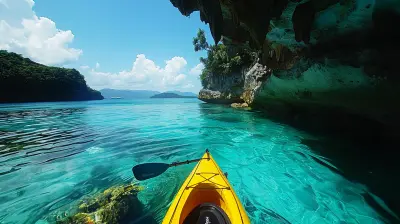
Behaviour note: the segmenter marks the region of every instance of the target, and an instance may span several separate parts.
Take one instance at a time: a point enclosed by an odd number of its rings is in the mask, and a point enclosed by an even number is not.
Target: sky
[[[189,17],[182,16],[178,9],[174,8],[169,0],[120,0],[116,1],[106,0],[0,0],[0,49],[18,53],[35,61],[50,66],[57,66],[77,69],[83,74],[89,86],[98,90],[104,88],[154,90],[160,91],[175,90],[197,92],[201,89],[199,75],[204,66],[198,61],[201,56],[205,56],[205,52],[194,52],[192,41],[199,28],[205,29],[208,41],[212,40],[208,26],[200,21],[198,12],[194,13]]]

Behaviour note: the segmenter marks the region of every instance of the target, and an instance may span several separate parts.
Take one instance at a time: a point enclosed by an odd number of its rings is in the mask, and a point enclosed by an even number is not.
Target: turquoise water
[[[347,180],[337,172],[328,159],[316,154],[301,142],[305,139],[315,139],[311,135],[261,117],[258,113],[202,103],[196,99],[152,99],[148,100],[110,100],[87,102],[9,104],[0,106],[0,223],[46,223],[51,221],[54,214],[65,214],[82,196],[100,191],[114,185],[133,181],[131,170],[133,165],[146,162],[169,162],[197,158],[208,148],[223,170],[228,172],[230,181],[245,207],[253,223],[383,223],[387,222],[364,198],[365,194],[372,195],[364,184]],[[161,176],[139,183],[146,188],[137,196],[146,207],[142,215],[131,223],[148,223],[161,221],[174,195],[194,165],[192,164],[171,169]]]

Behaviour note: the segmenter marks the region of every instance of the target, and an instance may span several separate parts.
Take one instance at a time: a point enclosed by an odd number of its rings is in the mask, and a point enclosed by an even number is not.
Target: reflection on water
[[[204,104],[195,99],[170,99],[166,100],[101,101],[97,102],[21,104],[0,106],[0,223],[18,223],[53,222],[56,212],[71,212],[82,197],[100,192],[108,187],[133,181],[131,167],[136,164],[146,162],[170,162],[195,158],[201,156],[205,148],[209,148],[222,169],[229,173],[229,179],[245,207],[253,223],[384,223],[395,219],[387,217],[389,208],[362,183],[345,178],[343,173],[330,158],[309,148],[311,142],[321,143],[320,139],[285,125],[263,118],[256,112],[237,110],[224,106]],[[142,214],[134,219],[131,223],[146,223],[161,222],[169,203],[195,164],[170,169],[161,176],[139,183],[146,188],[137,195],[144,207]]]

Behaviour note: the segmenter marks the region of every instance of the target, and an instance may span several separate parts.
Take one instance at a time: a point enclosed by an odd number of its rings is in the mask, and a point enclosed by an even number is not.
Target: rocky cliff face
[[[395,24],[400,24],[400,2],[393,0],[376,1],[372,0],[311,0],[306,2],[281,0],[246,0],[226,1],[196,0],[170,0],[185,16],[199,9],[202,21],[210,24],[211,31],[216,42],[221,40],[225,43],[238,44],[249,42],[252,47],[261,51],[260,60],[249,68],[243,68],[242,72],[225,77],[215,74],[207,80],[210,84],[200,91],[199,98],[207,102],[218,103],[238,103],[245,102],[253,106],[270,109],[279,105],[285,107],[285,112],[299,108],[310,110],[317,108],[333,108],[338,111],[360,115],[392,127],[400,126],[400,119],[397,118],[400,113],[400,106],[397,99],[400,95],[400,80],[397,67],[397,55],[400,49],[400,28]]]
[[[235,73],[228,76],[220,76],[214,75],[208,77],[207,84],[200,92],[198,98],[206,102],[223,104],[240,103],[244,102],[248,104],[252,104],[256,96],[258,96],[261,87],[267,78],[271,74],[271,70],[265,66],[257,62],[249,68],[243,68],[241,72]]]

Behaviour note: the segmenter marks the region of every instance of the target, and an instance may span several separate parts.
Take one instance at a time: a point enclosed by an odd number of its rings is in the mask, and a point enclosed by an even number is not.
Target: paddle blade
[[[147,163],[145,164],[141,164],[137,165],[132,168],[132,171],[136,179],[142,181],[140,180],[144,180],[152,178],[157,176],[163,173],[169,168],[169,164],[161,163]]]

